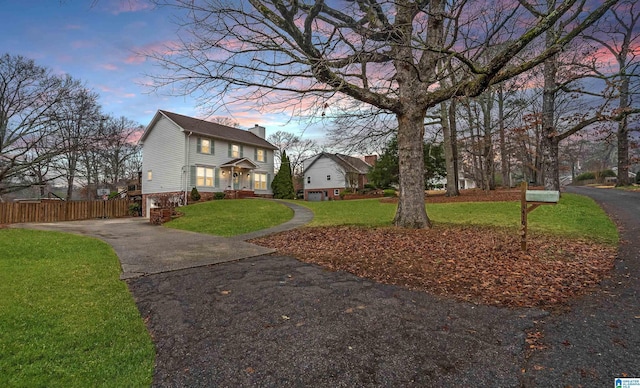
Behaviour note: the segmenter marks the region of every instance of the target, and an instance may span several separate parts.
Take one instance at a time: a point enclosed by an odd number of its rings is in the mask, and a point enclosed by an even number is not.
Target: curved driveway
[[[533,387],[570,386],[597,387],[614,386],[614,377],[640,377],[640,192],[633,192],[583,187],[567,187],[567,191],[588,196],[598,202],[618,226],[621,239],[618,258],[611,278],[604,281],[599,291],[574,302],[569,312],[559,315],[552,315],[538,322],[536,329],[542,333],[545,350],[534,352],[528,361],[525,385]]]

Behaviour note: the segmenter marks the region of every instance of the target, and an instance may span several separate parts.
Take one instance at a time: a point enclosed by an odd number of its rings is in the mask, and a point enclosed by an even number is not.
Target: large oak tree
[[[152,54],[169,72],[157,78],[157,87],[173,87],[181,93],[199,95],[205,104],[248,100],[256,104],[279,106],[296,102],[299,107],[324,105],[337,96],[345,96],[396,116],[400,172],[400,198],[394,222],[397,226],[415,228],[431,227],[424,205],[423,142],[426,111],[452,98],[479,95],[488,87],[527,71],[563,49],[565,45],[604,14],[617,0],[606,0],[596,6],[585,6],[586,0],[561,0],[551,9],[540,9],[537,2],[526,0],[516,2],[460,0],[357,0],[353,1],[293,0],[207,0],[176,0],[167,3],[178,7],[183,18],[179,41],[165,52]],[[545,30],[561,24],[565,30],[545,45]]]

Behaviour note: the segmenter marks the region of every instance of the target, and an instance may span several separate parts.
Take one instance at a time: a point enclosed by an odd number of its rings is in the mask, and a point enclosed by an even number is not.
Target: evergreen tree
[[[275,176],[271,184],[274,198],[279,199],[294,199],[295,195],[292,177],[290,162],[286,154],[286,151],[282,151],[280,168],[278,172]]]
[[[383,153],[368,174],[369,181],[379,188],[388,188],[399,185],[399,168],[398,145],[397,139],[394,136],[387,144]],[[433,185],[433,181],[446,176],[446,169],[442,145],[437,145],[427,142],[423,142],[424,164],[424,171],[425,189],[430,189]]]

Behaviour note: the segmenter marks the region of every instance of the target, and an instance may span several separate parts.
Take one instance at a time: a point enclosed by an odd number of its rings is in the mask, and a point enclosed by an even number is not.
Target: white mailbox
[[[558,203],[560,196],[560,191],[540,190],[526,190],[526,202],[530,202],[553,203]]]

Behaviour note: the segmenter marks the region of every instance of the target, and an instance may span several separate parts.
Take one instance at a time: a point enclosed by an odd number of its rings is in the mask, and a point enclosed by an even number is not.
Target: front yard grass
[[[529,230],[539,232],[584,239],[610,244],[617,244],[618,234],[615,225],[592,199],[582,196],[563,192],[560,202],[556,205],[541,206],[529,214]],[[315,202],[295,202],[309,208],[314,212],[314,219],[308,226],[355,226],[376,227],[391,226],[396,209],[396,203],[381,203],[379,199]],[[520,202],[477,202],[431,203],[426,205],[427,212],[431,220],[436,224],[481,225],[518,229],[520,225]]]
[[[125,283],[119,280],[120,266],[116,255],[108,244],[93,238],[62,233],[15,229],[0,229],[0,386],[50,387],[125,386],[150,386],[155,355],[153,344]]]
[[[257,199],[240,199],[236,200],[216,200],[186,206],[177,209],[185,215],[165,224],[168,227],[196,232],[205,233],[226,237],[238,235],[272,227],[290,220],[293,216],[293,211],[286,206],[276,202]]]

